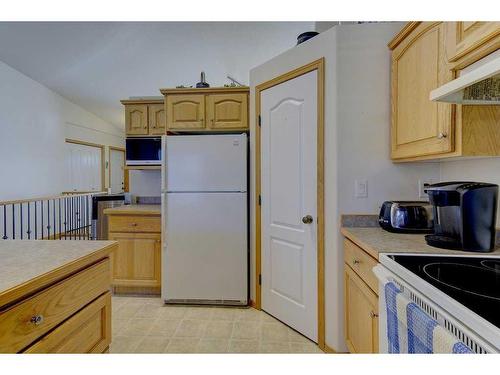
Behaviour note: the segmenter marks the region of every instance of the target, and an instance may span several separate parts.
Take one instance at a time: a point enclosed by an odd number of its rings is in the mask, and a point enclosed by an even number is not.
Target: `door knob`
[[[305,224],[311,224],[313,221],[313,217],[311,215],[307,215],[302,218],[302,222]]]

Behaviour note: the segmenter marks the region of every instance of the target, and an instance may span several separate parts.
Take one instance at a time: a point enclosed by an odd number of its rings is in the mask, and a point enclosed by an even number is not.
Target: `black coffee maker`
[[[429,245],[441,248],[479,252],[489,252],[494,249],[496,238],[496,219],[498,192],[498,185],[478,182],[443,182],[428,186],[425,190],[433,207],[434,217],[434,234],[424,236]]]

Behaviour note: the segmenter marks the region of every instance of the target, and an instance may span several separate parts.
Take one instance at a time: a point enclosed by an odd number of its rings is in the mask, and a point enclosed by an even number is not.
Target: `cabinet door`
[[[247,94],[213,94],[207,96],[207,117],[209,121],[208,127],[211,129],[248,129],[248,115]]]
[[[346,344],[351,353],[378,353],[378,298],[376,295],[349,266],[344,265],[345,287],[345,326]]]
[[[500,36],[500,22],[468,21],[462,21],[458,22],[446,22],[446,46],[448,58],[450,62],[454,62],[469,54],[475,50],[487,44],[496,38]],[[497,49],[498,47],[498,40],[497,42]]]
[[[118,241],[119,246],[112,254],[112,270],[113,286],[148,287],[159,287],[161,283],[161,264],[160,260],[161,254],[161,234],[133,233],[110,233],[109,239]]]
[[[145,104],[138,105],[125,105],[125,113],[126,135],[148,135],[148,122],[147,118],[148,114],[148,106]]]
[[[452,72],[447,67],[443,44],[443,23],[423,22],[400,44],[392,52],[392,125],[391,129],[392,159],[398,159],[445,153],[453,151],[452,105],[447,103],[437,103],[429,100],[430,91],[452,79]]]
[[[162,135],[166,133],[166,123],[165,108],[164,104],[149,104],[148,107],[149,130],[149,134],[154,135]]]
[[[205,128],[205,95],[201,94],[193,95],[188,95],[181,94],[177,95],[170,95],[166,97],[167,109],[166,107],[167,115],[167,130],[197,130]]]

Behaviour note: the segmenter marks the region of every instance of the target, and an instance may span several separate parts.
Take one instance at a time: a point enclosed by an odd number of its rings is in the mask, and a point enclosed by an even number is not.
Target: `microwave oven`
[[[135,138],[126,138],[126,165],[132,166],[143,165],[161,165],[161,137],[137,137]]]

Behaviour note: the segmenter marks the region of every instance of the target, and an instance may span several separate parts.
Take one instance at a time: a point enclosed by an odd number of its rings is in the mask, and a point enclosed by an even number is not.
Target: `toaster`
[[[384,229],[391,232],[408,233],[433,233],[433,211],[432,206],[429,202],[423,201],[387,201],[382,204],[379,216],[379,225]]]

